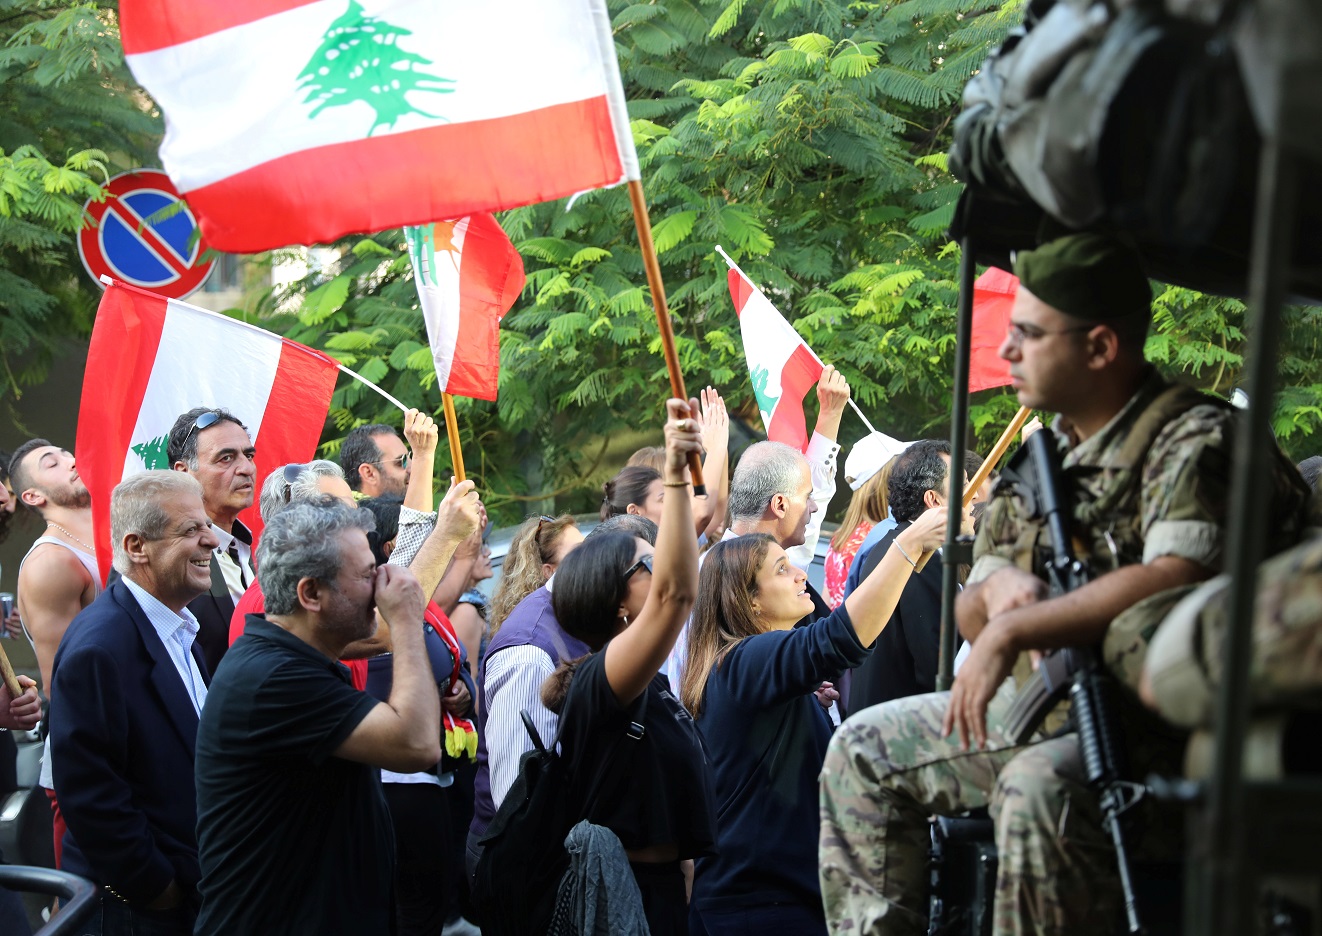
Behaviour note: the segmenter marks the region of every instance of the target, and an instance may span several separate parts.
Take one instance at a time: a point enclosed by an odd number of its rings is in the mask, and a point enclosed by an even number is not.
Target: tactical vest
[[[1139,414],[1120,449],[1105,455],[1095,464],[1066,466],[1062,472],[1063,494],[1072,507],[1071,529],[1076,557],[1088,563],[1095,578],[1120,567],[1142,562],[1144,550],[1141,503],[1144,473],[1153,443],[1170,424],[1201,404],[1230,410],[1230,404],[1179,383],[1165,389]],[[1022,495],[1011,485],[996,494],[1015,497],[1018,502],[1017,514],[1022,524],[1013,549],[1014,564],[1042,578],[1052,554],[1049,532],[1039,517],[1031,517]]]

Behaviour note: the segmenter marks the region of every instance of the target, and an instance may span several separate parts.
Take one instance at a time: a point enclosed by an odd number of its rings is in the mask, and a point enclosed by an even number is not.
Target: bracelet
[[[905,560],[908,561],[911,566],[916,572],[916,563],[908,554],[904,549],[898,538],[893,541],[893,545],[897,548]]]
[[[663,481],[663,487],[687,487],[692,482],[682,481]]]

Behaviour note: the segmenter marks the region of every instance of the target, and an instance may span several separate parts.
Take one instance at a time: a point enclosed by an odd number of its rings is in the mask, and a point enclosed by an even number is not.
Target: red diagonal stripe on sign
[[[144,245],[156,255],[159,260],[180,276],[189,270],[190,265],[179,256],[170,245],[157,236],[155,232],[131,206],[120,200],[116,200],[107,207],[106,214],[115,214]],[[104,225],[104,215],[101,222]]]

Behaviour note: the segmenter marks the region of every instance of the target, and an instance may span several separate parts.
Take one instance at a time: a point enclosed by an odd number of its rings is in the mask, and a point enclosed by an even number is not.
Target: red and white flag
[[[974,281],[969,387],[970,392],[1005,386],[1011,383],[1009,362],[999,357],[998,351],[1006,336],[1010,313],[1019,284],[1017,277],[998,268],[990,267]]]
[[[91,337],[79,413],[75,452],[81,478],[91,494],[94,526],[103,581],[110,568],[110,492],[124,478],[147,469],[168,469],[167,444],[169,431],[178,416],[196,406],[225,407],[247,426],[259,455],[255,494],[272,468],[313,459],[338,374],[338,363],[324,354],[261,329],[114,281],[102,297]],[[256,502],[240,518],[254,533],[262,527]]]
[[[803,408],[803,399],[822,374],[823,365],[800,336],[771,303],[769,299],[737,270],[732,268],[728,275],[729,286],[740,324],[741,333],[754,392],[769,439],[790,445],[802,451],[806,449],[809,439]]]
[[[496,401],[499,372],[499,322],[516,301],[526,281],[522,259],[494,216],[484,213],[405,230],[419,298],[428,333],[440,391],[472,398]]]
[[[640,178],[605,0],[503,0],[497,2],[439,3],[429,0],[124,0],[120,5],[122,39],[129,67],[165,113],[167,130],[160,152],[164,167],[194,213],[211,248],[244,254],[291,244],[324,243],[348,233],[373,231],[529,204]]]

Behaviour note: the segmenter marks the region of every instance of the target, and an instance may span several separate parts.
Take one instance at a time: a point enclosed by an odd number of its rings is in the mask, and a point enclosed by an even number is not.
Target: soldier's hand
[[[416,577],[405,567],[387,565],[378,566],[375,573],[374,592],[375,603],[382,618],[395,629],[402,628],[412,622],[421,625],[426,603],[422,588]]]
[[[404,436],[411,449],[413,458],[419,460],[432,458],[438,446],[439,432],[438,426],[432,417],[425,413],[415,409],[408,409],[404,417]]]
[[[473,482],[469,480],[457,483],[452,476],[451,486],[438,508],[436,530],[458,541],[463,541],[481,528],[481,503]]]
[[[988,705],[1011,671],[1017,655],[1002,636],[1004,631],[993,624],[986,627],[972,645],[970,653],[956,675],[942,727],[942,736],[946,737],[957,731],[962,750],[968,750],[971,744],[976,749],[984,748],[987,737],[986,716]]]
[[[1043,580],[1017,567],[1006,567],[995,572],[985,580],[980,590],[985,610],[985,618],[989,621],[1008,611],[1036,603],[1048,597],[1048,587]]]
[[[817,393],[821,414],[837,414],[842,413],[850,398],[851,391],[847,381],[843,374],[836,370],[833,365],[825,365],[817,385]]]

